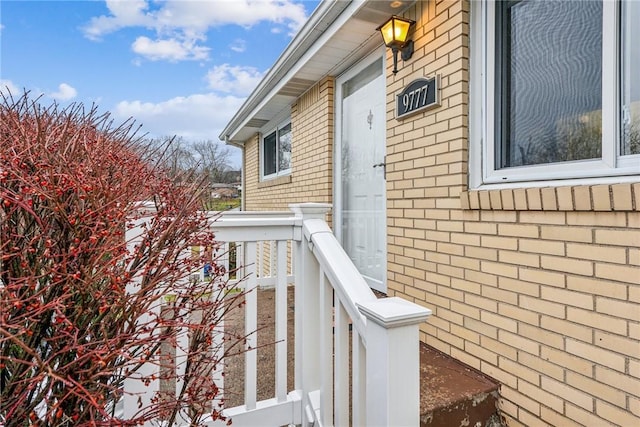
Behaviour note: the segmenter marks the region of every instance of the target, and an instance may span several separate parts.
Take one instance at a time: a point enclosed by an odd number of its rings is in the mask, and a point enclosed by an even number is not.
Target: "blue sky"
[[[102,111],[109,111],[117,124],[132,116],[153,137],[176,135],[192,141],[211,140],[217,142],[221,130],[318,4],[318,0],[170,0],[165,1],[121,0],[94,1],[90,0],[56,1],[1,0],[0,5],[0,87],[9,89],[15,94],[27,89],[35,96],[40,94],[42,104],[79,102],[88,105],[96,103]],[[240,166],[240,153],[231,147],[233,166]]]

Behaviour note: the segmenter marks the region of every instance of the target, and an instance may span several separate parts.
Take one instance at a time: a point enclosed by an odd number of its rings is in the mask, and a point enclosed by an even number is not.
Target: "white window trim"
[[[288,116],[286,119],[279,118],[276,125],[273,124],[275,120],[269,123],[263,127],[259,134],[259,157],[260,181],[266,181],[278,178],[278,177],[290,175],[292,170],[291,166],[292,162],[290,162],[289,168],[272,174],[266,175],[264,173],[264,142],[265,136],[269,136],[276,131],[276,143],[279,143],[279,136],[277,132],[282,128],[292,123],[291,120]],[[276,158],[276,163],[279,161]],[[276,149],[276,155],[277,153],[277,147]]]
[[[491,188],[567,185],[571,182],[585,184],[585,179],[590,183],[623,182],[637,182],[640,174],[640,155],[619,157],[620,126],[619,119],[620,115],[619,76],[620,59],[618,53],[619,33],[618,10],[621,4],[611,1],[603,1],[603,25],[602,118],[603,146],[602,159],[569,162],[500,169],[495,169],[495,65],[495,0],[471,2],[471,24],[470,135],[469,154],[470,164],[469,183],[470,189]]]

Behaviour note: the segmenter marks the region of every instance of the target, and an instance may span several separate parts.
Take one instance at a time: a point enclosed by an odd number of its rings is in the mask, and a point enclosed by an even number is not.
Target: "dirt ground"
[[[258,372],[257,377],[257,399],[261,400],[275,397],[275,289],[260,289],[254,292],[258,292],[257,331],[258,340],[257,359]],[[244,373],[245,369],[244,354],[242,353],[226,358],[223,390],[225,401],[225,407],[230,408],[244,403]],[[289,287],[287,308],[288,334],[287,350],[288,360],[288,380],[287,389],[292,391],[294,383],[294,366],[293,362],[294,342],[294,296],[293,287]],[[244,335],[244,308],[232,310],[233,312],[225,318],[225,331],[233,336]]]

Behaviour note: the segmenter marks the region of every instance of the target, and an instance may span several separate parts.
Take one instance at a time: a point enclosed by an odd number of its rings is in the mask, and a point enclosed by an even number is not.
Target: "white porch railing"
[[[235,246],[239,282],[248,290],[245,299],[245,329],[248,349],[245,353],[244,404],[224,411],[236,426],[290,425],[343,426],[417,426],[419,422],[419,325],[431,314],[430,310],[397,297],[377,299],[340,245],[324,220],[330,204],[300,204],[291,206],[291,212],[267,213],[228,212],[211,223],[217,240]],[[260,286],[275,286],[275,393],[270,399],[258,401],[257,396],[257,381],[259,369],[257,358],[257,292],[250,291]],[[287,372],[287,288],[290,283],[294,283],[295,301],[295,373]],[[287,390],[287,377],[295,374],[294,390]]]

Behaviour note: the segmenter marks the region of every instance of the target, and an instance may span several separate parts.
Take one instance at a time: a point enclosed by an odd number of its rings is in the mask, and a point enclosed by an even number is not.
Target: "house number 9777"
[[[404,113],[410,110],[414,110],[426,104],[428,90],[429,88],[427,84],[408,93],[405,93],[402,98],[402,101],[404,109]]]
[[[405,87],[400,93],[396,95],[396,117],[398,120],[409,115],[438,106],[440,105],[439,92],[439,76],[435,76],[430,78],[420,78],[415,80]]]

